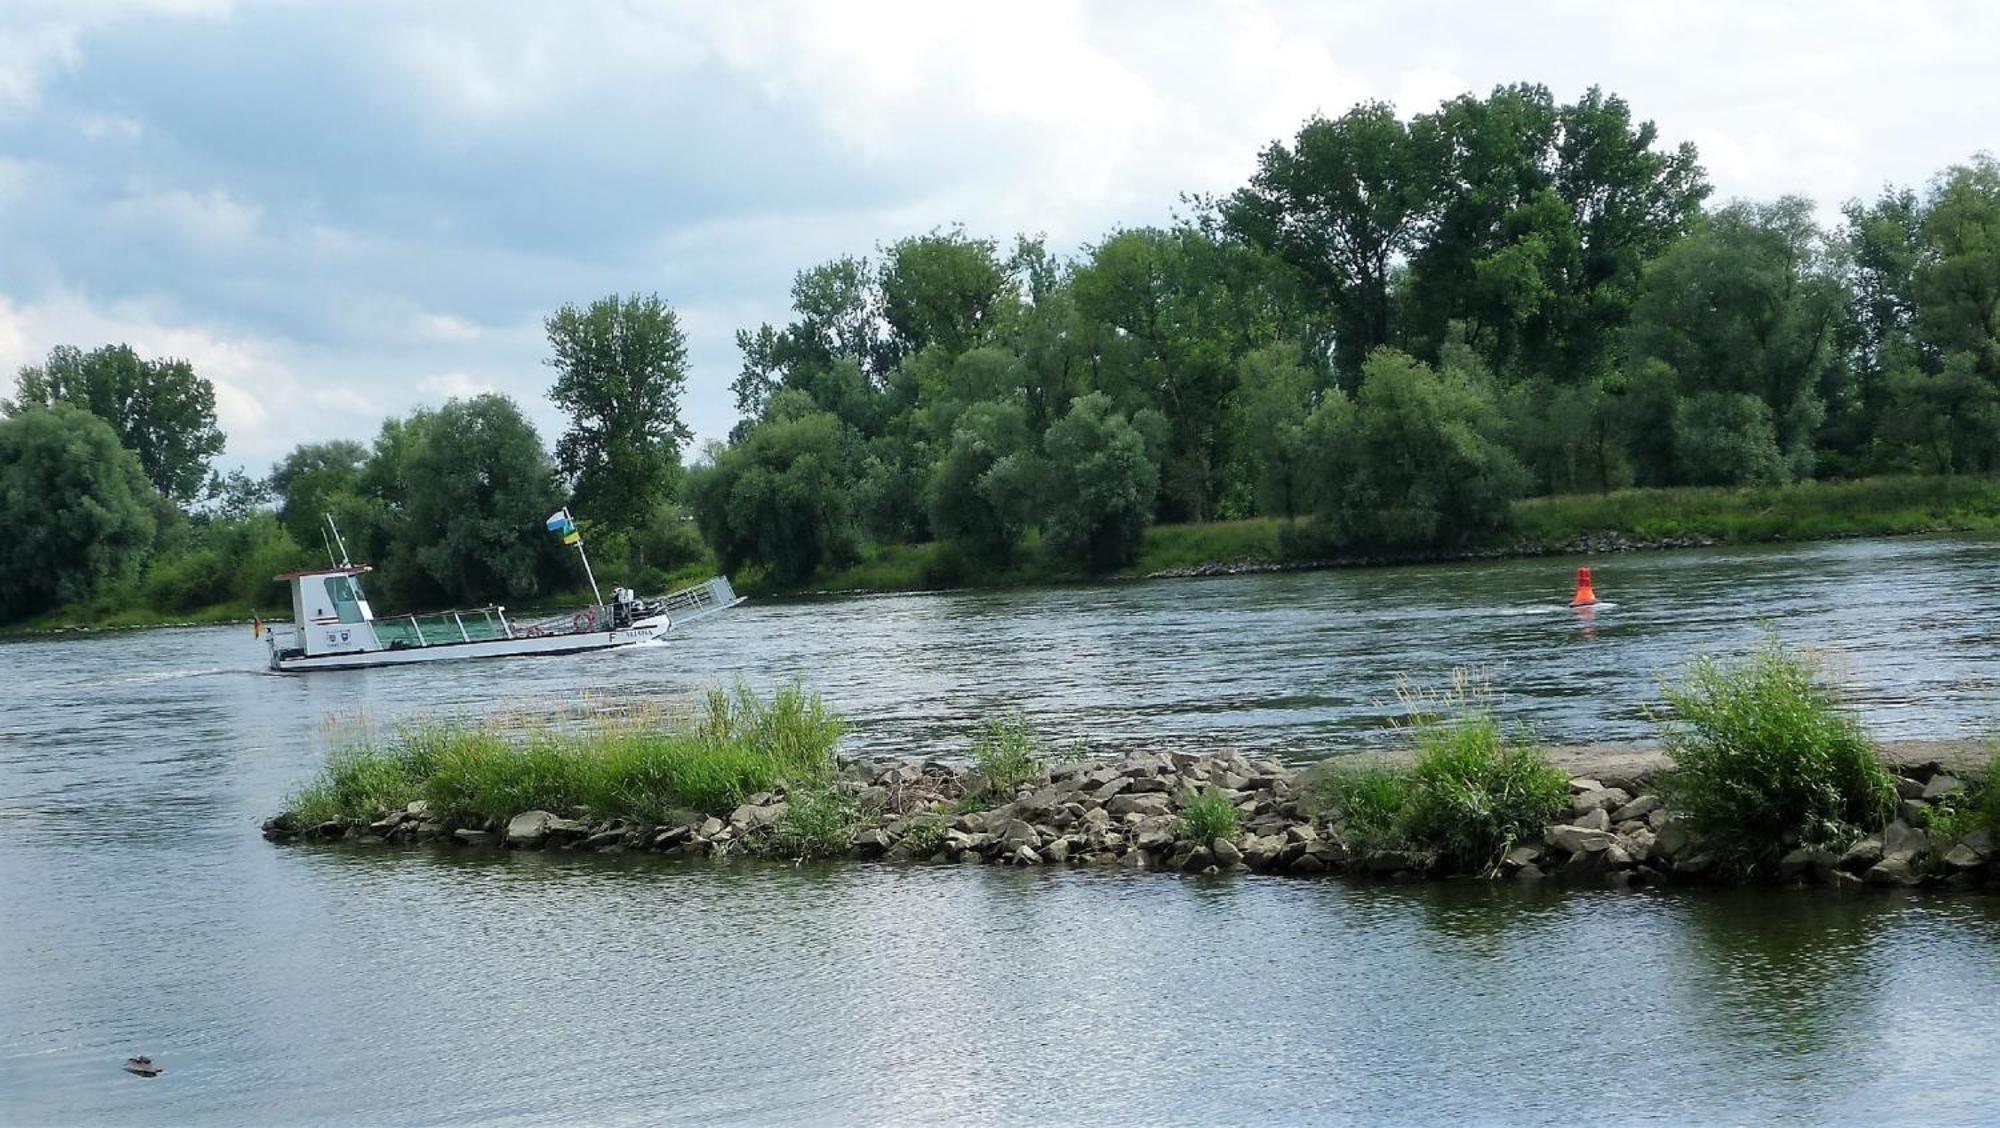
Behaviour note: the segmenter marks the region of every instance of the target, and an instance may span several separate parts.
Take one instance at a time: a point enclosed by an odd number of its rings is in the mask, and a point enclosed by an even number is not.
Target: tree
[[[1314,428],[1323,481],[1318,518],[1340,543],[1367,548],[1403,549],[1464,546],[1499,531],[1507,522],[1512,502],[1525,490],[1528,476],[1501,440],[1503,422],[1481,373],[1458,366],[1437,370],[1398,350],[1382,349],[1368,360],[1352,411],[1330,406]]]
[[[681,446],[693,437],[681,417],[679,401],[687,380],[687,346],[674,311],[656,295],[611,296],[594,301],[585,309],[566,304],[545,322],[557,376],[549,398],[570,416],[570,426],[557,444],[557,469],[571,485],[577,509],[612,528],[629,531],[643,525],[656,505],[671,499]]]
[[[1992,473],[2000,469],[2000,389],[1978,372],[1975,355],[1969,352],[1954,353],[1935,374],[1911,363],[1891,369],[1883,383],[1886,404],[1879,435],[1897,465],[1927,473]]]
[[[55,407],[18,410],[0,422],[0,520],[7,532],[0,540],[0,621],[13,620],[93,597],[112,585],[132,581],[155,535],[154,493],[136,455],[123,447],[111,425],[91,413],[59,402]]]
[[[323,517],[333,510],[336,498],[355,492],[369,457],[369,447],[351,440],[333,440],[328,442],[301,444],[278,461],[268,477],[268,486],[278,502],[278,518],[296,544],[310,548],[323,544]]]
[[[994,241],[970,238],[957,228],[902,240],[885,249],[878,279],[882,310],[896,357],[908,356],[934,346],[953,356],[992,340],[999,322],[1012,311],[1017,298]]]
[[[1064,559],[1091,572],[1105,572],[1135,561],[1152,517],[1154,494],[1158,487],[1157,458],[1140,426],[1114,409],[1110,397],[1095,392],[1075,400],[1068,413],[1043,436],[1047,481],[1042,508],[1044,537]]]
[[[29,407],[66,403],[97,415],[113,427],[123,445],[134,452],[153,487],[165,497],[184,505],[195,500],[208,480],[210,460],[223,449],[225,438],[217,426],[214,384],[196,374],[188,361],[177,359],[141,359],[129,346],[116,344],[85,353],[68,345],[53,349],[44,365],[20,370],[14,402],[4,405],[9,415]]]
[[[1230,404],[1228,422],[1234,434],[1233,447],[1243,453],[1240,461],[1256,512],[1290,518],[1310,507],[1307,449],[1307,423],[1317,398],[1317,377],[1299,361],[1296,345],[1276,344],[1249,353],[1239,364],[1237,386]]]
[[[937,536],[953,543],[970,560],[990,567],[1010,564],[1032,514],[1020,489],[1026,469],[1020,464],[1029,442],[1024,408],[1012,402],[984,402],[971,405],[958,418],[951,441],[932,470],[928,490],[931,527]]]
[[[1974,370],[1986,379],[2000,384],[2000,161],[1983,154],[1971,162],[1948,170],[1932,183],[1921,226],[1924,247],[1914,277],[1917,301],[1917,328],[1923,340],[1941,357],[1956,353],[1971,354]]]
[[[1673,425],[1673,449],[1680,480],[1689,485],[1716,486],[1771,485],[1786,481],[1789,469],[1778,443],[1769,405],[1759,397],[1742,393],[1708,391],[1683,399],[1676,407]]]
[[[689,491],[697,521],[726,572],[757,562],[780,584],[795,585],[810,579],[821,567],[849,562],[858,555],[853,498],[855,479],[850,434],[836,415],[818,410],[808,395],[789,389],[774,396],[763,422],[748,430],[739,442],[715,452],[713,464],[691,475]]]
[[[402,535],[417,563],[448,599],[483,601],[534,594],[557,552],[542,524],[563,500],[539,435],[511,399],[494,393],[465,399],[454,399],[434,412],[421,412],[410,421],[417,439],[409,450],[404,480],[419,484],[402,497]]]
[[[333,510],[355,559],[373,561],[392,600],[406,607],[433,602],[483,602],[535,594],[543,580],[582,581],[543,527],[544,518],[562,505],[563,495],[538,434],[510,398],[488,393],[386,421],[353,488],[332,497]]]
[[[1760,398],[1770,410],[1781,449],[1794,476],[1809,474],[1827,397],[1844,394],[1850,374],[1839,337],[1850,300],[1832,243],[1814,221],[1810,201],[1788,196],[1772,204],[1733,203],[1710,216],[1701,229],[1666,252],[1648,270],[1630,329],[1630,346],[1636,361],[1657,360],[1673,371],[1681,396],[1735,392]],[[1654,467],[1648,484],[1665,484]]]
[[[1429,221],[1438,159],[1433,134],[1404,124],[1387,103],[1371,102],[1356,106],[1338,119],[1312,118],[1299,131],[1291,147],[1276,141],[1262,152],[1250,183],[1221,202],[1219,212],[1226,230],[1279,257],[1302,273],[1314,295],[1332,308],[1337,316],[1335,360],[1345,380],[1355,380],[1366,356],[1391,340],[1391,278],[1396,265],[1416,247]]]

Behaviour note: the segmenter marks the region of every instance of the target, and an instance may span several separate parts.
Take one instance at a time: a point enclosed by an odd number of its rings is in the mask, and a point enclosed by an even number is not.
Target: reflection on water
[[[1643,701],[1692,653],[1753,646],[1764,624],[1837,652],[1878,727],[1890,735],[1958,735],[1991,725],[1999,590],[1988,541],[1918,540],[1599,559],[1600,608],[1586,618],[1562,606],[1573,561],[1540,561],[995,593],[756,604],[666,646],[580,658],[294,677],[261,675],[247,631],[216,629],[0,644],[0,902],[0,1120],[11,1122],[1030,1122],[1541,1121],[1576,1115],[1715,1121],[1982,1120],[1992,1109],[2000,917],[1991,898],[1570,891],[1464,883],[1379,885],[1145,874],[858,866],[674,865],[652,859],[271,848],[255,826],[314,767],[324,717],[518,709],[581,699],[678,700],[712,680],[809,681],[854,719],[856,750],[956,748],[981,713],[1023,707],[1062,737],[1107,747],[1242,744],[1305,758],[1373,739],[1400,674],[1443,678],[1453,666],[1483,666],[1506,708],[1556,740],[1644,736]],[[169,1072],[147,1083],[117,1070],[131,1053],[152,1052]]]

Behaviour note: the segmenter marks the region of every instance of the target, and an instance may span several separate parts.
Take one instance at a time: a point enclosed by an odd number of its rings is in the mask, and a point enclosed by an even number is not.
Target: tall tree
[[[1282,258],[1302,273],[1316,297],[1336,311],[1335,362],[1350,387],[1370,351],[1392,341],[1391,280],[1398,263],[1416,247],[1430,224],[1438,158],[1434,133],[1409,127],[1386,102],[1360,104],[1337,119],[1312,118],[1300,130],[1291,146],[1276,141],[1263,151],[1250,183],[1219,203],[1225,229]]]
[[[1673,247],[1649,268],[1629,333],[1635,361],[1658,360],[1674,373],[1681,396],[1737,392],[1763,400],[1775,422],[1778,440],[1795,476],[1811,472],[1816,434],[1829,394],[1841,394],[1849,374],[1839,335],[1849,300],[1833,243],[1815,222],[1810,201],[1788,196],[1772,204],[1734,203],[1711,215],[1698,232]],[[1683,480],[1672,468],[1648,464],[1641,470],[1648,485]],[[1693,417],[1704,421],[1745,419],[1743,412],[1718,410]],[[1648,419],[1641,426],[1672,428],[1670,419]]]
[[[110,585],[132,579],[155,536],[157,500],[134,453],[122,446],[112,426],[89,412],[60,403],[51,408],[19,411],[0,422],[0,523],[8,531],[0,540],[0,621],[12,620],[94,596]]]
[[[321,529],[325,515],[332,510],[335,498],[355,491],[370,453],[366,445],[352,440],[336,440],[299,445],[279,460],[266,480],[278,503],[278,518],[295,542],[311,549],[323,543]]]
[[[1967,164],[1948,169],[1931,186],[1922,223],[1924,250],[1914,277],[1919,305],[1917,326],[1922,338],[1942,355],[1969,353],[1978,374],[2000,385],[2000,161],[1983,154]]]
[[[549,397],[570,416],[570,425],[555,448],[558,470],[571,485],[578,509],[612,528],[629,531],[643,525],[656,504],[671,497],[679,467],[679,448],[693,437],[681,417],[680,400],[687,378],[687,342],[673,310],[657,294],[603,297],[582,309],[566,304],[545,322],[557,376]]]
[[[29,406],[69,403],[109,422],[125,447],[135,453],[150,483],[163,495],[182,505],[195,501],[208,481],[211,459],[223,449],[225,439],[217,424],[213,382],[198,376],[187,361],[179,359],[142,359],[127,345],[104,346],[87,353],[68,345],[54,348],[43,365],[23,368],[19,373],[15,400],[5,406],[9,414]]]

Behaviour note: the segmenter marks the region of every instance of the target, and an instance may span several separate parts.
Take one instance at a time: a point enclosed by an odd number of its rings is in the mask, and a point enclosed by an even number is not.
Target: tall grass
[[[1437,695],[1420,694],[1406,685],[1402,691],[1408,718],[1397,725],[1412,745],[1413,759],[1408,769],[1372,762],[1333,768],[1319,783],[1320,798],[1337,813],[1346,843],[1360,849],[1416,849],[1434,852],[1450,867],[1468,871],[1490,869],[1516,843],[1536,836],[1562,813],[1568,798],[1567,780],[1538,747],[1508,739],[1481,691],[1461,672],[1450,691]]]
[[[1737,542],[1896,534],[1947,530],[1974,531],[2000,528],[2000,478],[1969,476],[1878,477],[1844,482],[1804,482],[1786,486],[1732,489],[1710,488],[1632,489],[1603,494],[1557,496],[1522,500],[1513,507],[1515,537],[1531,543],[1560,544],[1587,533],[1617,533],[1641,539],[1701,537]]]
[[[989,792],[1007,793],[1037,779],[1047,766],[1048,750],[1043,738],[1025,716],[1018,713],[1007,717],[987,719],[972,747],[972,758]]]
[[[1176,826],[1176,837],[1182,840],[1206,844],[1217,838],[1234,839],[1239,832],[1239,813],[1225,796],[1214,790],[1208,790],[1184,804]]]
[[[1683,682],[1664,691],[1672,714],[1663,720],[1665,742],[1675,767],[1668,782],[1671,805],[1720,861],[1745,873],[1766,868],[1791,846],[1839,846],[1860,830],[1880,827],[1894,811],[1897,798],[1893,781],[1857,718],[1845,709],[1814,657],[1788,652],[1773,639],[1747,660],[1726,665],[1707,657],[1695,662]]]
[[[666,822],[689,809],[720,814],[755,792],[827,779],[844,722],[796,685],[763,699],[745,688],[711,692],[690,715],[649,710],[594,717],[573,728],[527,727],[497,721],[476,725],[426,721],[398,728],[388,740],[336,751],[320,776],[293,795],[286,806],[296,821],[371,820],[417,799],[427,800],[433,815],[458,825],[503,819],[533,808],[562,814],[581,807],[598,816]]]

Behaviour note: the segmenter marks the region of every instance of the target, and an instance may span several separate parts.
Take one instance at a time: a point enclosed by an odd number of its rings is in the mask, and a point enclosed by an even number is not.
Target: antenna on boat
[[[338,566],[344,568],[352,567],[351,561],[332,514],[328,512],[323,515],[327,526],[331,530],[333,543],[338,546],[340,557]],[[329,553],[331,559],[332,553],[330,548]]]

